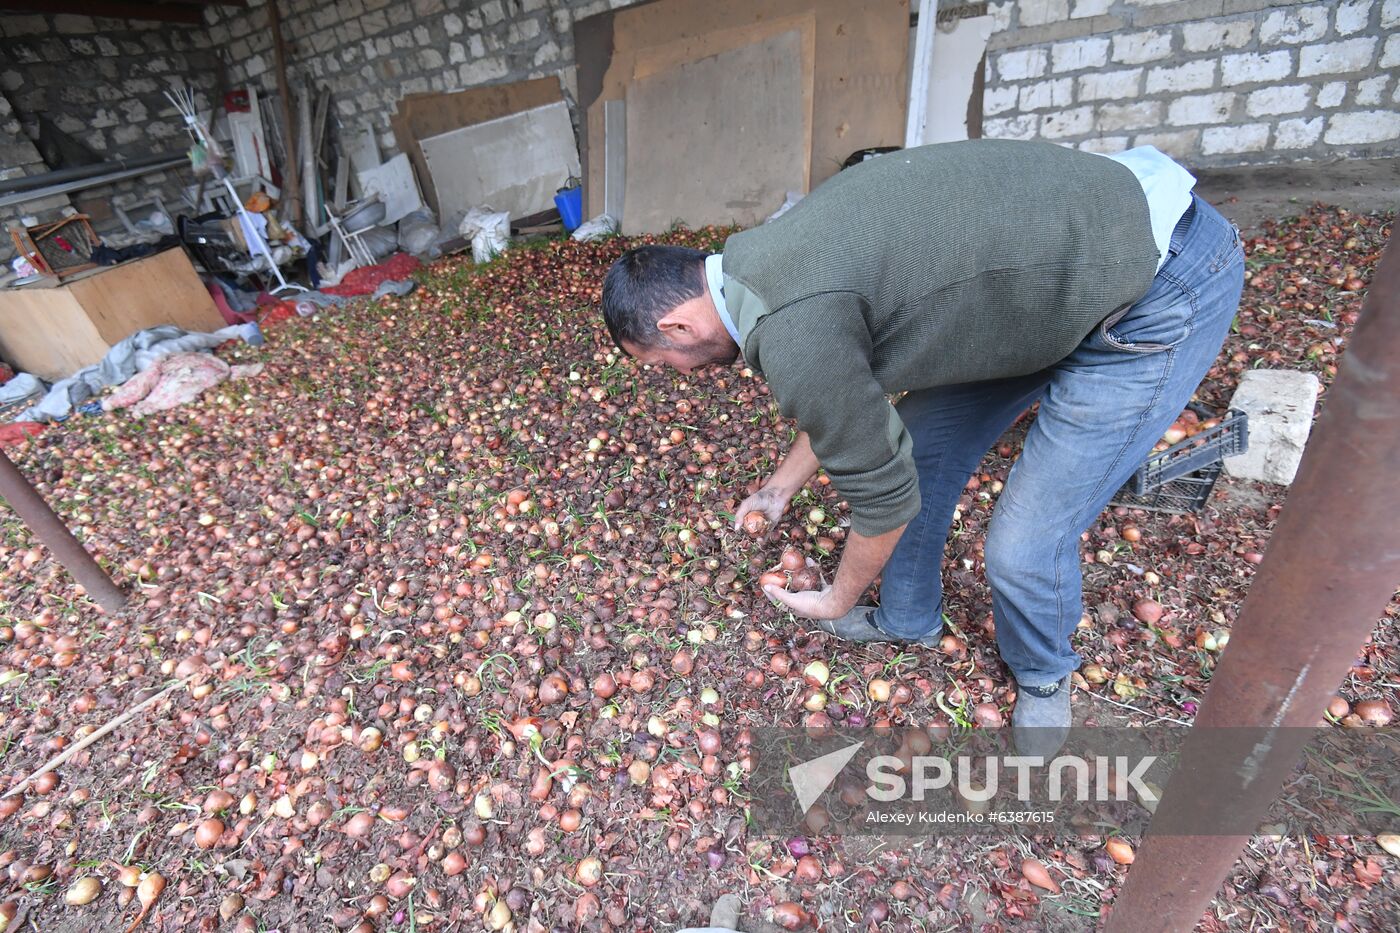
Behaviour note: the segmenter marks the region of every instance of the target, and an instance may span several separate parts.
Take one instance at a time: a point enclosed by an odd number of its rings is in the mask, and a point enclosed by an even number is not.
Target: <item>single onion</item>
[[[757,511],[750,511],[742,518],[742,527],[745,533],[755,537],[763,534],[768,531],[770,524],[769,520],[764,513]]]

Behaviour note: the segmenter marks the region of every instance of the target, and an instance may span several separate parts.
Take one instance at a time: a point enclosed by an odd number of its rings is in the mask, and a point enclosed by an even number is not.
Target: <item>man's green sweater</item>
[[[782,411],[810,435],[813,451],[853,510],[852,529],[874,536],[900,526],[917,514],[920,501],[909,436],[886,395],[938,386],[1002,378],[1040,371],[1067,357],[1102,320],[1144,295],[1154,277],[1158,259],[1145,195],[1131,170],[1107,158],[1043,143],[981,140],[895,151],[838,174],[776,221],[729,237],[723,252],[724,300],[739,332],[741,349],[748,364],[765,375]]]

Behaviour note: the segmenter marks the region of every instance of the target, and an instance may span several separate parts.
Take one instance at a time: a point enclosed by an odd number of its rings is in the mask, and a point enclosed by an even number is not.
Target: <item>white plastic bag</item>
[[[581,242],[597,239],[613,235],[618,232],[618,223],[612,216],[604,213],[580,225],[572,234],[572,239]]]
[[[471,239],[474,262],[479,263],[487,262],[506,249],[509,242],[509,212],[496,212],[488,208],[472,208],[463,219],[459,231],[462,236]]]
[[[804,198],[803,193],[795,191],[788,191],[784,203],[772,214],[765,219],[765,223],[773,221],[781,217]]]
[[[434,245],[441,233],[432,211],[426,208],[421,208],[400,219],[398,226],[398,243],[401,250],[419,258],[436,258],[440,253],[433,253]]]

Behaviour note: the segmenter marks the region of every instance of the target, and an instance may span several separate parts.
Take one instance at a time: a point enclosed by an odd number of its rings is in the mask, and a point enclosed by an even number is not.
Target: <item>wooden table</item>
[[[18,371],[27,371],[53,382],[102,359],[111,346],[139,330],[162,324],[173,324],[190,331],[211,332],[226,324],[183,249],[176,248],[135,260],[74,275],[61,283],[51,280],[18,288],[0,289],[0,353]]]

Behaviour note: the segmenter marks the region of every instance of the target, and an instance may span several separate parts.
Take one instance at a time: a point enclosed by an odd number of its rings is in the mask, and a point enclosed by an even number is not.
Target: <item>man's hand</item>
[[[769,585],[764,587],[764,593],[771,599],[785,606],[796,616],[811,619],[824,620],[840,618],[854,607],[855,600],[846,601],[838,598],[835,589],[830,585],[826,585],[820,590],[789,592],[778,587]]]
[[[777,490],[766,486],[745,499],[736,510],[734,526],[735,531],[741,530],[744,517],[755,510],[765,515],[771,525],[779,522],[791,498]]]
[[[818,470],[819,464],[811,449],[809,439],[805,433],[799,433],[784,460],[759,490],[744,500],[736,511],[734,527],[735,532],[741,530],[743,518],[750,512],[757,511],[765,515],[771,524],[779,522],[790,500],[810,479]]]
[[[883,568],[897,544],[905,525],[876,536],[868,537],[854,532],[850,533],[834,583],[819,590],[792,593],[773,586],[766,586],[762,589],[769,598],[785,606],[796,615],[811,619],[837,619],[852,609]]]

